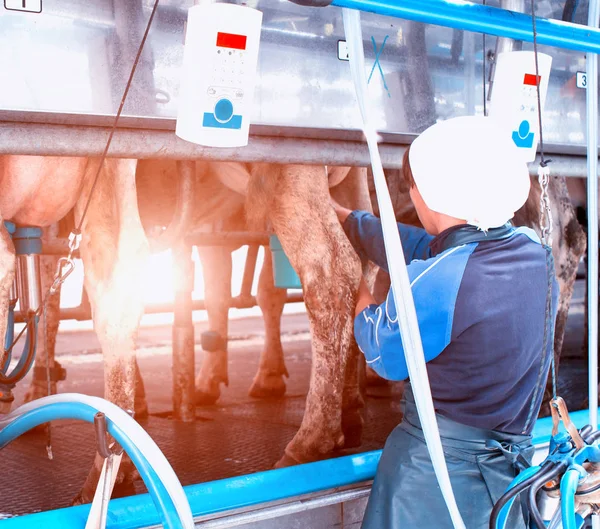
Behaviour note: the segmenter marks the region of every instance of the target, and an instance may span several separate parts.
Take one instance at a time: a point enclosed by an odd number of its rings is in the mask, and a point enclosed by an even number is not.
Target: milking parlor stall
[[[598,362],[598,54],[600,45],[599,0],[490,0],[474,3],[452,0],[260,0],[221,2],[183,0],[5,0],[0,7],[0,155],[0,333],[6,335],[0,363],[0,444],[1,449],[0,529],[32,527],[115,528],[270,527],[360,527],[384,441],[402,418],[403,382],[384,381],[368,368],[353,339],[354,301],[361,267],[334,215],[329,196],[351,209],[372,211],[381,218],[389,273],[365,265],[363,271],[380,304],[391,287],[408,370],[430,457],[454,527],[465,527],[452,489],[438,431],[410,283],[395,221],[419,224],[399,179],[405,149],[429,125],[459,116],[489,116],[514,143],[531,171],[531,191],[526,213],[513,220],[534,229],[553,254],[560,295],[551,376],[537,385],[546,394],[533,431],[535,457],[496,501],[489,527],[504,527],[516,499],[528,507],[535,527],[599,527]]]

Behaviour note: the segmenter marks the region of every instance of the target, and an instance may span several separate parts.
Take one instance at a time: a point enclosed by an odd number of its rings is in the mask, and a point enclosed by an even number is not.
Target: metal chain
[[[547,248],[547,268],[553,263],[552,256],[552,238],[553,220],[548,189],[550,178],[550,172],[548,164],[552,161],[545,159],[544,153],[543,130],[540,85],[540,80],[538,60],[537,39],[536,21],[535,0],[531,0],[531,10],[536,81],[536,87],[540,144],[540,163],[538,169],[538,179],[541,190],[540,203],[540,223],[541,241]],[[551,316],[552,305],[551,301],[552,293],[552,281],[548,271],[549,278],[545,313],[546,313],[545,336],[548,331],[547,326],[553,324],[549,320]],[[551,357],[551,379],[552,383],[553,403],[557,398],[557,379],[554,347],[552,344]]]
[[[541,190],[540,201],[540,230],[542,243],[552,247],[552,236],[553,220],[548,189],[550,178],[550,171],[548,165],[544,166],[540,165],[538,168],[538,179]]]

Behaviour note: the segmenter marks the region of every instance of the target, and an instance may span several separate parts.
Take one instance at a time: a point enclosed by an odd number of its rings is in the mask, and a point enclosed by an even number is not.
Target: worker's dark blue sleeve
[[[343,224],[343,229],[362,261],[369,260],[387,271],[387,263],[382,231],[381,222],[379,218],[365,211],[353,211],[347,218]],[[399,223],[398,227],[406,262],[407,264],[416,259],[426,259],[430,257],[429,243],[433,238],[424,229]]]
[[[467,262],[476,245],[472,244],[459,247],[454,247],[433,258],[422,261],[415,261],[407,266],[426,362],[434,359],[447,347],[451,339],[455,305],[459,289]],[[409,376],[392,292],[390,291],[385,302],[379,306],[371,305],[366,308],[355,318],[354,327],[355,339],[369,366],[382,377],[391,380],[405,380]]]

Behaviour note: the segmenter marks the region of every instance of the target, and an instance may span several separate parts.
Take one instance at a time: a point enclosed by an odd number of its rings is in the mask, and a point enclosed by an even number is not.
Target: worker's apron
[[[405,387],[403,420],[388,437],[381,457],[362,525],[362,529],[452,529],[453,525],[437,481],[424,438],[410,384],[406,382]],[[438,414],[436,416],[452,485],[459,509],[467,529],[487,529],[493,505],[503,494],[520,469],[529,466],[534,449],[531,443],[531,436],[510,434],[462,425]],[[512,529],[525,529],[527,525],[520,505],[515,503],[506,526]]]

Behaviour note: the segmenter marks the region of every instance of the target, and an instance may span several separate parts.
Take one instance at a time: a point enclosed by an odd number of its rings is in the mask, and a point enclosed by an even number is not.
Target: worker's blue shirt
[[[398,224],[418,319],[434,404],[437,412],[463,424],[513,433],[523,433],[536,384],[545,384],[548,375],[550,354],[553,349],[553,331],[550,335],[545,356],[543,350],[548,276],[545,251],[533,229],[518,228],[505,239],[460,243],[462,234],[476,229],[465,225],[452,227],[434,238],[421,228]],[[407,380],[408,373],[391,290],[383,304],[369,306],[356,317],[354,327],[356,340],[368,363],[380,376],[393,380]],[[370,260],[387,271],[387,264],[380,219],[368,213],[355,211],[345,221],[344,230],[361,258]],[[552,321],[554,326],[558,301],[558,286],[553,274]],[[539,391],[534,407],[537,417],[543,393]]]

